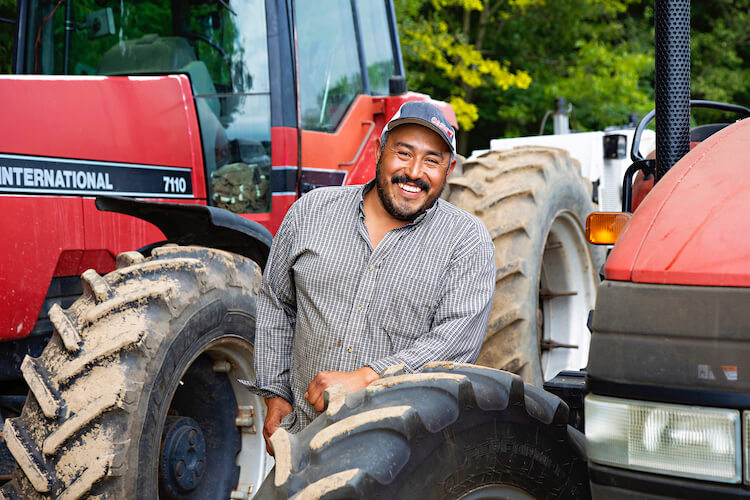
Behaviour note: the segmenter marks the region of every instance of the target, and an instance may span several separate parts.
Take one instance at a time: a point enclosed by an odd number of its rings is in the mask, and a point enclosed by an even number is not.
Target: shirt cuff
[[[281,397],[291,404],[293,400],[292,394],[290,388],[281,384],[272,384],[261,387],[256,384],[258,383],[239,379],[237,380],[251,392],[259,396],[267,399]]]
[[[398,358],[394,356],[389,356],[374,361],[364,365],[367,366],[374,370],[378,375],[382,375],[382,372],[391,366],[398,365],[403,365],[403,370],[407,373],[412,373],[416,371],[408,365],[409,364]]]

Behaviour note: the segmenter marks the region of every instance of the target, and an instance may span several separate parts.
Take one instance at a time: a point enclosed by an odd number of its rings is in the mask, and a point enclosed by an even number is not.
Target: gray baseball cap
[[[429,128],[438,134],[449,146],[451,154],[455,155],[456,151],[456,145],[455,130],[438,107],[426,101],[410,101],[403,104],[396,113],[386,125],[381,136],[381,140],[384,139],[386,132],[390,131],[397,126],[405,124],[417,124]]]

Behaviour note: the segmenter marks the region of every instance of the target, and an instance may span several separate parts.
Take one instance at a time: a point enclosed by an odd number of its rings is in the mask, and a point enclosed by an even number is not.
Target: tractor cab
[[[391,113],[408,97],[398,96],[391,105],[372,98],[389,95],[389,78],[403,74],[392,2],[382,0],[330,2],[323,10],[317,2],[284,2],[268,0],[178,0],[150,2],[139,1],[77,0],[71,1],[21,0],[18,5],[17,35],[13,72],[23,74],[125,77],[132,83],[135,78],[185,74],[198,119],[204,178],[194,180],[205,185],[207,204],[248,215],[274,232],[296,195],[318,186],[365,182],[372,175],[372,146],[387,112]],[[165,188],[202,198],[202,192],[178,185]],[[165,114],[124,118],[139,121],[164,120]],[[182,134],[183,130],[164,131],[160,134]]]

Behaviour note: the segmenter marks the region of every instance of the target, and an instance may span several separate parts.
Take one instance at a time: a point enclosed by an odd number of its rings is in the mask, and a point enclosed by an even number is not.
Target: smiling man
[[[256,384],[251,390],[266,398],[268,409],[264,429],[266,441],[280,425],[293,433],[307,426],[323,409],[324,389],[340,383],[348,391],[359,390],[378,378],[388,366],[402,364],[406,372],[419,371],[426,362],[440,360],[474,362],[479,352],[490,313],[495,278],[494,247],[485,226],[475,217],[439,198],[455,162],[455,131],[438,108],[428,102],[406,102],[385,128],[376,146],[376,178],[365,185],[315,189],[293,204],[276,236],[265,271],[258,306],[255,349]]]

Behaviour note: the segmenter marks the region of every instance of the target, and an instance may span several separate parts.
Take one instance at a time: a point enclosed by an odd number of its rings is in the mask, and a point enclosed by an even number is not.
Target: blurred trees
[[[573,106],[572,127],[577,130],[595,130],[627,123],[629,112],[641,115],[653,107],[653,2],[649,0],[395,0],[409,88],[424,92],[454,105],[461,127],[459,146],[463,152],[486,146],[490,138],[538,134],[544,112],[552,108],[555,97],[565,97]],[[750,105],[750,0],[692,0],[692,97]],[[158,14],[167,7],[163,0],[136,3],[131,13],[144,33],[154,31],[153,24],[165,24]],[[0,21],[0,72],[11,72],[14,24]],[[80,58],[71,70],[80,73],[92,72],[102,50],[91,50],[98,58]],[[0,19],[14,21],[16,0],[0,0]],[[77,20],[82,20],[82,8],[103,4],[95,0],[76,0],[73,5]],[[74,47],[84,42],[93,46],[112,42],[86,39],[85,31],[74,33]],[[698,119],[725,120],[712,112],[696,111]],[[226,72],[219,59],[213,72]],[[55,19],[59,37],[63,22]],[[544,132],[551,133],[551,119]]]
[[[14,24],[16,16],[16,0],[0,0],[0,74],[11,73],[13,41],[15,26]]]
[[[606,125],[625,124],[630,112],[642,113],[650,107],[651,96],[649,76],[653,71],[653,50],[645,21],[631,19],[628,10],[634,0],[395,0],[401,22],[401,39],[410,88],[428,93],[436,98],[460,102],[456,112],[464,119],[458,147],[465,153],[475,148],[486,147],[490,138],[537,134],[543,114],[552,107],[555,97],[564,97],[573,104],[573,127],[580,130],[598,129]],[[462,73],[446,67],[434,52],[426,50],[422,39],[427,36],[439,36],[441,40],[433,42],[433,46],[471,48],[484,59],[477,62],[466,58],[460,62],[470,70],[480,71],[485,60],[500,61],[499,65],[516,79],[497,80],[464,78]],[[441,32],[435,33],[431,26],[445,26]],[[461,112],[465,109],[476,112],[470,116]]]
[[[629,113],[642,115],[653,107],[653,1],[635,0],[395,0],[400,23],[402,46],[410,88],[453,103],[460,118],[459,148],[465,153],[486,146],[492,137],[537,135],[544,112],[552,108],[556,97],[564,97],[574,106],[570,124],[576,130],[597,130],[612,125],[626,125]],[[694,97],[750,104],[749,74],[750,0],[693,0],[692,5],[692,80]],[[480,71],[486,60],[496,61],[511,78],[500,81],[489,78],[475,79],[463,78],[467,70]],[[471,50],[478,52],[476,59],[455,57]],[[429,36],[436,38],[429,46],[423,40]],[[446,66],[445,60],[457,64],[458,69]],[[544,133],[552,133],[550,119]]]

